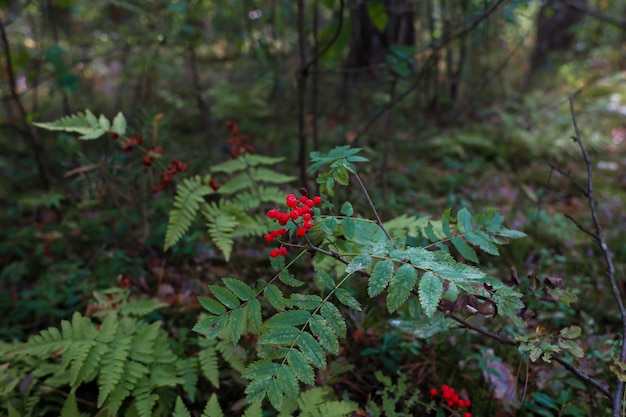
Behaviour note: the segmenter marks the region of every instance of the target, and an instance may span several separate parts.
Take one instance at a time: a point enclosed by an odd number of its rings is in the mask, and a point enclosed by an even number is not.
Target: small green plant
[[[345,338],[347,326],[342,309],[361,310],[361,303],[349,292],[350,285],[366,286],[368,295],[373,298],[386,294],[386,306],[389,313],[402,313],[407,300],[416,298],[426,318],[432,319],[441,308],[442,300],[461,303],[469,298],[479,306],[488,305],[499,315],[517,323],[522,323],[516,312],[523,307],[522,295],[512,287],[474,267],[456,260],[452,251],[471,263],[478,263],[478,250],[494,255],[498,255],[498,246],[525,234],[502,227],[503,218],[495,210],[488,210],[474,216],[464,208],[454,217],[447,210],[440,222],[424,222],[409,216],[389,220],[392,226],[389,230],[379,216],[356,169],[355,163],[365,161],[354,148],[340,147],[327,154],[313,153],[311,170],[330,168],[318,176],[321,191],[331,197],[337,184],[348,185],[351,176],[361,187],[376,220],[370,220],[357,216],[351,202],[341,204],[340,214],[335,214],[333,205],[319,197],[309,198],[305,191],[300,199],[291,193],[285,197],[286,212],[274,208],[266,215],[285,229],[265,236],[268,242],[277,241],[295,253],[291,261],[278,252],[270,254],[276,275],[269,281],[260,280],[254,287],[233,278],[223,278],[223,286],[209,285],[213,297],[200,297],[200,304],[210,313],[198,321],[194,329],[212,339],[226,333],[235,344],[244,332],[258,334],[257,347],[259,359],[248,366],[243,376],[250,381],[246,389],[247,401],[254,402],[268,398],[273,407],[281,411],[286,402],[297,398],[301,391],[300,384],[313,385],[316,369],[326,368],[326,354],[338,354],[341,339]],[[319,295],[296,291],[306,283],[296,278],[288,269],[309,252],[313,257],[316,278],[325,291]],[[417,230],[429,243],[422,246],[413,245],[409,235]],[[261,301],[267,302],[275,312],[263,319]],[[455,314],[444,310],[443,314]]]

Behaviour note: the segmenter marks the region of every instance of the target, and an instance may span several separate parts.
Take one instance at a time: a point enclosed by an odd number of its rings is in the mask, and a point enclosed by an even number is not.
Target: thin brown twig
[[[377,224],[382,230],[386,236],[392,243],[395,249],[397,248],[391,236],[385,227],[380,216],[379,215],[377,210],[364,184],[357,172],[353,174],[360,186],[375,216]]]
[[[570,111],[575,134],[572,138],[578,145],[583,156],[587,174],[587,198],[595,232],[588,231],[588,234],[594,234],[597,238],[596,242],[600,248],[607,267],[607,276],[611,289],[619,310],[622,323],[622,340],[619,358],[620,362],[626,362],[626,309],[618,286],[615,277],[615,268],[613,262],[613,254],[606,242],[602,226],[599,220],[593,186],[593,171],[590,156],[582,140],[582,137],[578,125],[574,104],[576,97],[580,94],[582,90],[578,90],[569,97]],[[624,392],[624,381],[618,380],[614,391],[612,409],[613,417],[621,417],[622,399]]]

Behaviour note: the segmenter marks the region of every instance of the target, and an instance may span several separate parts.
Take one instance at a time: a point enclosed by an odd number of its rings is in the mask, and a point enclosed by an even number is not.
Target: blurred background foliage
[[[51,120],[86,109],[112,117],[120,110],[128,117],[130,129],[189,165],[189,174],[202,173],[231,157],[226,121],[234,121],[258,154],[287,157],[276,169],[299,178],[288,191],[315,184],[305,171],[309,151],[347,144],[362,147],[373,163],[362,173],[383,216],[414,214],[439,216],[446,207],[499,207],[510,227],[524,230],[530,237],[512,244],[498,259],[484,259],[493,274],[506,278],[514,267],[521,279],[530,282],[551,277],[583,298],[584,307],[538,296],[529,306],[537,322],[550,321],[556,328],[573,322],[583,327],[586,368],[615,355],[616,310],[608,306],[601,259],[587,237],[561,214],[587,219],[585,200],[565,178],[555,176],[547,164],[556,163],[582,178],[583,164],[571,140],[572,130],[567,98],[578,88],[584,91],[576,102],[580,125],[596,169],[596,192],[610,244],[620,265],[626,260],[624,178],[626,127],[626,6],[620,1],[594,0],[179,0],[0,0],[1,49],[0,174],[0,335],[3,340],[22,339],[79,311],[88,313],[94,292],[117,286],[171,304],[162,315],[172,339],[183,345],[182,329],[192,324],[199,310],[195,297],[223,275],[253,280],[269,274],[263,239],[236,242],[233,258],[246,260],[228,264],[200,228],[168,252],[162,251],[172,193],[149,193],[159,174],[140,170],[136,155],[121,153],[111,140],[80,142],[70,135],[38,131],[30,123]],[[373,413],[392,382],[373,373],[382,368],[403,383],[423,388],[433,381],[463,385],[481,416],[512,412],[501,388],[513,386],[520,398],[526,381],[532,381],[519,415],[594,415],[605,404],[559,368],[521,362],[519,354],[487,343],[474,334],[453,332],[430,339],[388,321],[371,304],[367,315],[351,317],[352,336],[342,355],[319,380]],[[235,389],[219,401],[233,405],[242,389]],[[335,196],[337,202],[353,197],[349,189]],[[499,362],[499,378],[484,371]],[[399,396],[397,409],[410,410]]]

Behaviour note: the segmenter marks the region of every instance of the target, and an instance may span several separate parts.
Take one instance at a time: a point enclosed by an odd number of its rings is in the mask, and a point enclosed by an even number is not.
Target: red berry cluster
[[[295,234],[299,237],[304,237],[313,225],[312,221],[314,214],[313,207],[322,203],[321,197],[317,196],[310,198],[305,193],[299,198],[293,194],[289,194],[286,198],[286,204],[289,210],[286,212],[281,212],[276,209],[272,209],[267,212],[267,217],[276,220],[280,226],[284,226],[291,221],[295,223],[297,227]],[[283,227],[269,232],[264,237],[266,242],[270,243],[275,239],[288,234],[287,230]],[[282,246],[278,249],[274,249],[270,252],[270,256],[274,258],[287,255],[287,251],[286,247]]]
[[[157,158],[163,157],[163,149],[160,147],[152,146],[148,148],[143,148],[144,138],[138,135],[133,135],[121,138],[119,134],[116,132],[111,131],[109,134],[112,139],[117,140],[120,145],[122,152],[128,153],[132,151],[134,147],[138,148],[142,154],[142,168],[145,172],[153,165]],[[154,193],[166,189],[171,182],[174,174],[185,171],[188,166],[179,160],[175,159],[166,167],[166,171],[160,173],[161,181],[159,184],[151,188],[151,192]]]
[[[156,186],[152,187],[151,192],[155,193],[155,192],[166,189],[169,184],[171,183],[173,175],[180,172],[186,171],[187,167],[188,166],[179,160],[174,159],[167,167],[165,172],[160,173],[161,178],[161,182]]]
[[[455,389],[447,385],[441,385],[441,395],[443,400],[448,407],[455,408],[467,408],[471,406],[471,401],[468,399],[461,399]],[[439,396],[439,391],[435,388],[430,388],[430,394],[433,398]],[[471,412],[465,412],[462,417],[471,417]]]
[[[245,143],[248,140],[246,136],[239,135],[238,127],[237,124],[231,121],[227,121],[226,124],[227,129],[231,132],[232,136],[227,142],[231,146],[231,150],[230,154],[231,158],[235,158],[244,153],[254,153],[253,147]]]

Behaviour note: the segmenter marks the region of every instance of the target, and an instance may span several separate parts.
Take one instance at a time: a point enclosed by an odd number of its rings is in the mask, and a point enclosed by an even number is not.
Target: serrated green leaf
[[[335,282],[331,276],[328,273],[323,270],[317,270],[315,278],[322,288],[328,289],[331,290],[335,288]]]
[[[326,319],[336,335],[340,337],[345,338],[347,329],[345,321],[338,308],[333,304],[327,301],[322,305],[320,311],[321,315]]]
[[[257,402],[252,402],[246,409],[242,417],[263,417],[262,405],[262,401],[255,401]]]
[[[121,112],[118,112],[116,116],[114,117],[112,125],[111,131],[116,133],[120,136],[124,136],[126,133],[127,125],[126,120],[124,116]]]
[[[111,124],[111,123],[104,115],[100,115],[99,120],[98,118],[98,123],[103,130],[108,131],[109,131]]]
[[[289,366],[283,365],[278,369],[276,378],[281,389],[287,398],[295,399],[299,393],[299,384],[295,374]]]
[[[225,286],[237,296],[240,300],[245,301],[252,299],[257,294],[248,285],[241,281],[236,279],[230,278],[223,278],[222,280]]]
[[[341,209],[341,213],[349,217],[353,215],[354,211],[352,206],[350,202],[346,202],[342,205]]]
[[[295,349],[291,349],[287,354],[286,358],[288,363],[292,369],[296,377],[305,384],[312,385],[315,383],[315,374],[313,368],[310,366],[305,357],[299,350]]]
[[[278,327],[292,327],[302,325],[306,323],[309,319],[311,315],[310,311],[304,310],[289,310],[277,314],[273,316],[265,322],[265,326],[269,328]]]
[[[223,287],[216,285],[209,285],[209,288],[215,297],[223,304],[229,309],[233,309],[239,306],[240,302],[238,298],[229,290]]]
[[[246,308],[237,308],[231,312],[230,317],[228,322],[228,326],[231,332],[231,341],[234,346],[237,343],[246,329],[246,323],[247,325],[246,316]]]
[[[292,306],[295,306],[301,309],[308,310],[312,310],[316,309],[320,306],[323,301],[321,297],[316,295],[304,294],[299,294],[295,293],[291,295],[289,300]]]
[[[357,311],[362,311],[362,308],[360,304],[352,295],[347,289],[339,288],[335,291],[335,295],[340,302],[344,305],[353,309]]]
[[[246,304],[245,308],[247,312],[248,323],[251,331],[257,334],[261,331],[262,323],[262,316],[261,305],[259,299],[253,298]]]
[[[465,238],[472,244],[478,247],[483,251],[494,256],[498,256],[499,254],[498,248],[492,243],[488,235],[487,235],[482,232],[475,232],[477,233],[472,233],[465,235]]]
[[[257,361],[248,366],[246,370],[242,375],[243,378],[251,380],[268,380],[274,377],[281,365],[279,364],[267,361]]]
[[[460,254],[466,259],[478,264],[479,262],[476,253],[473,248],[468,245],[463,238],[457,236],[457,237],[452,238],[451,242]]]
[[[211,313],[217,315],[221,315],[227,312],[226,308],[219,302],[213,298],[202,296],[198,296],[197,298],[202,307]]]
[[[390,313],[395,311],[404,304],[415,285],[417,280],[417,273],[413,267],[409,264],[404,264],[399,267],[393,277],[389,286],[387,301],[387,308]]]
[[[368,293],[371,298],[382,293],[389,283],[393,275],[394,264],[390,259],[386,259],[376,263],[371,274],[368,284]]]
[[[321,346],[310,333],[303,332],[298,339],[297,344],[307,361],[317,368],[322,369],[326,367],[326,358],[323,350]]]
[[[428,225],[423,231],[427,239],[432,242],[436,242],[440,240],[436,235],[434,230],[433,225],[430,221]]]
[[[423,275],[419,283],[419,299],[424,312],[428,318],[432,318],[436,311],[443,294],[443,285],[441,279],[431,272],[425,272]]]
[[[291,344],[298,338],[300,334],[300,329],[293,327],[276,327],[268,329],[265,333],[262,333],[259,337],[258,342],[259,344],[282,345],[286,345]]]
[[[192,329],[194,331],[206,335],[207,338],[214,338],[226,327],[228,319],[228,315],[222,315],[220,316],[209,316],[201,318]]]
[[[305,283],[295,278],[288,270],[284,269],[279,274],[279,280],[285,284],[290,286],[293,287],[298,287],[304,285]]]
[[[271,405],[277,410],[281,410],[284,399],[284,396],[281,389],[280,385],[277,380],[278,379],[274,379],[269,381],[269,385],[267,395]]]
[[[321,230],[325,233],[329,235],[331,235],[337,230],[338,224],[337,220],[334,216],[330,216],[325,218],[320,222],[318,223],[320,226]]]
[[[346,273],[349,274],[357,271],[366,270],[372,262],[372,257],[368,254],[359,254],[350,261],[346,268]]]
[[[582,331],[580,327],[578,326],[570,326],[560,330],[559,335],[560,337],[568,339],[574,339],[580,337]]]
[[[309,326],[314,335],[316,336],[321,346],[329,352],[336,355],[339,350],[339,345],[337,336],[330,325],[325,318],[317,314],[314,314],[309,322]]]
[[[524,232],[508,229],[501,229],[497,231],[496,235],[502,237],[512,239],[517,239],[527,237],[527,236]]]
[[[472,220],[472,216],[466,208],[463,208],[458,211],[457,216],[457,223],[459,232],[464,233],[470,233],[473,229]]]
[[[356,228],[355,221],[350,217],[348,217],[341,220],[344,236],[348,239],[352,239],[354,236],[356,232]]]
[[[263,294],[265,298],[275,309],[279,311],[283,311],[286,307],[285,300],[281,291],[276,285],[270,284],[265,289]]]

